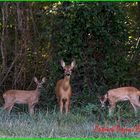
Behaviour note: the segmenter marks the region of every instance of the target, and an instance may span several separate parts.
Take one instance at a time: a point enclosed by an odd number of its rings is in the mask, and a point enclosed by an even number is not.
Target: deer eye
[[[72,71],[74,69],[70,68],[69,71]]]
[[[66,67],[64,70],[65,71],[67,71]]]

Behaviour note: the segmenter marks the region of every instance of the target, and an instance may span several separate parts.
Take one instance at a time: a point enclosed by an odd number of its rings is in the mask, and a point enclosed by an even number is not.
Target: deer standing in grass
[[[43,80],[40,82],[38,81],[36,77],[34,77],[34,82],[36,83],[37,87],[35,90],[28,91],[26,90],[9,90],[4,93],[3,96],[5,102],[4,107],[5,110],[8,110],[9,113],[9,115],[15,103],[16,104],[28,104],[29,112],[32,116],[34,113],[34,108],[37,103],[38,103],[40,94],[40,89],[42,86],[42,85],[45,81],[45,77],[41,79]]]
[[[124,101],[129,100],[134,109],[135,115],[136,117],[137,115],[137,107],[140,107],[139,96],[140,96],[140,92],[137,88],[133,87],[119,87],[121,88],[112,89],[107,92],[107,94],[104,94],[106,95],[100,97],[100,101],[103,108],[104,107],[106,102],[108,101],[110,105],[109,110],[109,116],[111,116],[115,108],[117,102],[122,101]]]
[[[70,83],[70,78],[72,71],[75,66],[75,61],[72,61],[71,65],[65,65],[65,63],[62,59],[61,62],[61,66],[63,67],[64,73],[64,79],[59,80],[56,85],[56,95],[59,105],[61,114],[63,111],[65,107],[65,113],[67,114],[69,112],[70,106],[70,99],[72,95],[72,91]]]

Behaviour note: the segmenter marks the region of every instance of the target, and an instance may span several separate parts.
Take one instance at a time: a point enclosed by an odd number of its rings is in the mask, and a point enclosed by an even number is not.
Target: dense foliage
[[[75,106],[82,106],[91,103],[96,103],[98,94],[99,95],[105,94],[108,89],[121,86],[132,85],[136,87],[140,87],[139,80],[139,74],[140,70],[139,65],[139,51],[140,51],[138,42],[139,30],[139,20],[138,16],[139,14],[138,10],[139,6],[138,3],[116,3],[104,2],[106,3],[99,2],[89,3],[66,2],[46,3],[9,3],[1,3],[1,17],[0,21],[1,39],[1,53],[0,68],[1,72],[0,77],[0,86],[1,94],[6,90],[13,88],[16,89],[32,89],[36,87],[32,80],[35,75],[39,78],[46,76],[47,81],[42,92],[40,104],[44,108],[48,107],[53,109],[56,104],[55,91],[55,87],[57,80],[63,77],[63,72],[60,63],[60,59],[64,59],[68,65],[74,58],[76,61],[76,67],[73,72],[71,80],[73,90],[72,105]]]

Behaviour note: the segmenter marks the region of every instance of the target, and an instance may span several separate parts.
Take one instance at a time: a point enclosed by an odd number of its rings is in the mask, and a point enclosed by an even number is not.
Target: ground
[[[13,110],[11,114],[10,115],[5,111],[1,108],[0,113],[0,137],[46,137],[53,138],[58,137],[78,137],[82,138],[93,137],[140,137],[140,128],[137,128],[139,132],[135,132],[137,131],[133,129],[135,126],[139,126],[140,122],[140,117],[134,118],[133,116],[133,112],[129,115],[123,115],[121,116],[116,113],[115,117],[109,118],[108,118],[106,113],[103,111],[99,113],[89,112],[88,113],[80,111],[81,109],[70,110],[72,111],[67,116],[64,114],[61,115],[57,110],[49,111],[42,111],[38,110],[35,115],[31,116],[30,117],[29,113],[24,111],[20,112]],[[118,126],[118,124],[120,128],[119,132],[111,132],[111,128]],[[123,133],[123,132],[124,127],[125,128],[129,129]],[[131,128],[131,133],[130,131]]]

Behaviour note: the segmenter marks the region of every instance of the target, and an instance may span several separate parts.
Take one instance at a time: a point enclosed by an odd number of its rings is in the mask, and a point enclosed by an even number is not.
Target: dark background
[[[41,109],[54,109],[57,104],[55,94],[55,87],[57,80],[63,77],[63,71],[60,64],[60,60],[63,59],[69,65],[74,58],[76,61],[76,67],[73,72],[71,79],[71,83],[73,91],[73,94],[71,102],[73,107],[81,107],[90,104],[95,104],[99,102],[97,96],[105,94],[108,89],[124,86],[134,86],[138,88],[140,87],[140,45],[139,41],[140,29],[140,3],[136,2],[80,2],[39,2],[24,2],[26,3],[18,2],[1,2],[0,5],[0,91],[1,97],[4,91],[11,89],[20,89],[31,90],[36,88],[32,78],[35,76],[39,79],[45,76],[46,78],[46,82],[42,90],[39,104]],[[1,98],[1,104],[3,104],[2,96]]]

